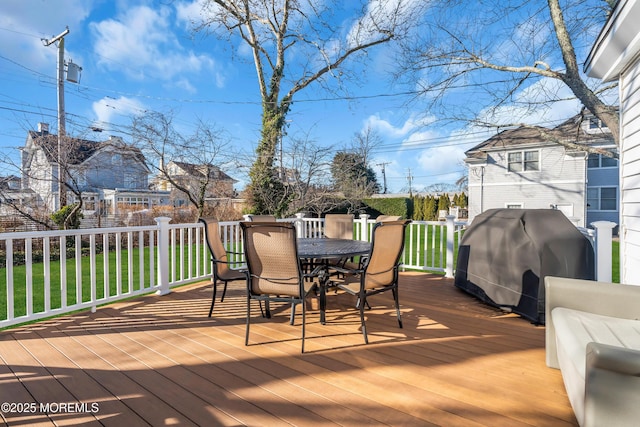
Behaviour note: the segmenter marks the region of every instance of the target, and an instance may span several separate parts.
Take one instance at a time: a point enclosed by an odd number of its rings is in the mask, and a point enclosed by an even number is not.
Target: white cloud
[[[93,2],[80,0],[61,0],[53,1],[31,0],[3,0],[1,4],[0,25],[2,38],[0,45],[0,54],[10,58],[19,58],[20,65],[46,73],[52,73],[56,63],[57,51],[54,45],[45,48],[40,38],[50,39],[64,31],[68,25],[70,32],[66,38],[67,42],[66,49],[72,51],[76,40],[81,37],[77,29],[81,27],[81,22],[88,16],[93,6]]]
[[[423,150],[418,156],[418,165],[426,172],[430,174],[439,175],[443,173],[452,171],[460,168],[460,164],[464,157],[465,148],[462,146],[444,145]]]
[[[109,19],[89,24],[95,38],[95,52],[101,56],[100,64],[109,70],[122,72],[133,78],[140,79],[150,76],[156,79],[171,80],[178,76],[184,79],[186,74],[194,74],[215,69],[215,60],[209,56],[185,50],[175,35],[171,26],[172,12],[168,7],[151,8],[146,6],[138,6],[127,9],[115,19]]]
[[[364,123],[363,129],[370,128],[379,132],[383,137],[394,138],[402,138],[428,124],[434,119],[430,117],[421,118],[414,114],[413,114],[403,123],[399,126],[395,126],[389,121],[381,117],[379,113],[368,117]]]
[[[515,105],[508,105],[497,108],[491,108],[478,112],[478,121],[494,125],[512,126],[523,124],[553,127],[579,112],[581,105],[569,88],[561,82],[553,79],[542,79],[518,93]],[[549,102],[554,99],[560,99],[561,101]]]
[[[92,108],[96,117],[96,121],[92,125],[103,130],[111,130],[118,121],[122,118],[129,120],[131,116],[139,114],[145,110],[145,106],[139,101],[135,99],[126,97],[120,97],[116,99],[112,98],[104,98],[93,103]]]
[[[393,30],[398,26],[411,20],[418,7],[425,2],[422,0],[369,0],[365,13],[362,17],[353,24],[347,35],[347,43],[351,46],[367,43],[381,36],[380,29],[387,30]]]
[[[178,21],[184,23],[186,27],[188,27],[197,22],[201,22],[201,13],[205,4],[205,0],[193,0],[195,1],[179,2],[175,3],[176,14]]]

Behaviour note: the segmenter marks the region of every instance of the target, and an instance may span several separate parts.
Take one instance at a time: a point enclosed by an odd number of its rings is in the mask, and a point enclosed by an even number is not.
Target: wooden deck
[[[180,288],[166,296],[148,296],[100,308],[94,313],[81,313],[0,333],[0,402],[8,403],[0,411],[7,425],[111,425],[116,427],[141,425],[258,426],[294,425],[491,426],[577,426],[562,383],[560,372],[544,366],[544,327],[536,327],[520,317],[496,311],[454,288],[451,280],[419,273],[402,273],[400,297],[405,328],[398,329],[390,294],[371,297],[372,310],[367,313],[370,345],[364,345],[357,314],[350,295],[330,295],[326,326],[320,325],[318,311],[308,312],[306,354],[300,355],[300,322],[289,326],[288,308],[275,309],[273,319],[259,319],[256,306],[250,346],[244,347],[245,303],[242,282],[231,283],[224,303],[217,303],[213,318],[207,318],[211,288],[207,282]]]

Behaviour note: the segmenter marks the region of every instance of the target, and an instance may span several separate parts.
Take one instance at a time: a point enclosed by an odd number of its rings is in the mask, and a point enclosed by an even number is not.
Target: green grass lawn
[[[117,295],[116,258],[115,252],[110,252],[107,261],[109,265],[107,281],[104,272],[104,258],[102,254],[96,255],[95,276],[91,270],[89,256],[82,257],[80,271],[81,295],[77,295],[76,284],[76,267],[74,259],[68,259],[66,265],[67,284],[66,295],[68,305],[89,301],[91,297],[91,279],[95,277],[96,288],[95,292],[98,299],[108,296]],[[441,252],[446,258],[446,243],[440,240],[441,227],[428,226],[426,233],[422,229],[419,235],[415,231],[412,236],[407,232],[406,250],[412,247],[411,262],[417,263],[419,258],[427,260],[430,265],[445,267],[445,260],[440,264]],[[144,270],[140,271],[140,249],[134,248],[132,252],[132,262],[129,268],[127,249],[122,251],[121,293],[139,290],[149,286],[151,274],[149,270],[149,250],[144,248]],[[26,267],[23,265],[14,267],[14,297],[15,317],[26,315],[26,278],[27,274]],[[34,263],[32,269],[33,312],[40,312],[44,310],[45,288],[45,271],[43,263]],[[62,290],[60,280],[60,260],[51,260],[50,265],[50,300],[52,309],[62,307]],[[0,268],[0,320],[6,319],[7,304],[6,281],[6,268]],[[619,242],[614,240],[612,248],[613,255],[612,280],[618,284],[620,280],[619,263]],[[187,247],[183,247],[184,270],[187,277],[189,252]],[[195,270],[195,262],[196,250],[192,246],[192,269]],[[200,255],[205,254],[206,248],[200,246]],[[435,250],[433,244],[444,247]],[[424,245],[425,239],[429,244],[426,250]],[[178,253],[176,263],[181,261]],[[453,256],[457,256],[457,245]],[[131,278],[128,276],[131,268]],[[418,253],[418,246],[422,252]],[[190,273],[195,276],[195,271]]]
[[[118,286],[116,251],[108,253],[108,270],[106,280],[104,266],[105,260],[102,254],[96,254],[95,273],[91,270],[90,256],[81,257],[80,272],[80,296],[75,285],[77,279],[75,258],[66,259],[66,293],[67,305],[91,301],[92,284],[91,279],[95,277],[95,291],[97,299],[118,295]],[[137,291],[149,287],[152,274],[150,270],[149,249],[145,248],[142,254],[139,248],[134,248],[131,252],[131,265],[128,261],[130,253],[126,250],[121,250],[122,268],[120,274],[121,294]],[[26,284],[27,270],[25,265],[18,265],[13,268],[14,284],[14,317],[25,315],[27,311],[27,288]],[[33,312],[43,312],[45,307],[45,270],[44,263],[33,263],[32,268],[32,276]],[[50,260],[50,309],[61,308],[63,291],[60,278],[61,267],[59,259]],[[0,268],[0,320],[5,320],[7,316],[6,268]],[[184,275],[189,277],[188,266],[189,251],[187,247],[184,247]],[[191,275],[195,275],[195,261],[196,251],[194,246],[191,251],[192,261],[192,268]],[[140,269],[140,256],[144,257],[144,269]],[[176,262],[180,263],[180,255],[177,253]],[[206,248],[200,247],[201,255]],[[154,270],[155,279],[157,283],[157,275]],[[170,272],[172,267],[170,258]],[[177,275],[181,273],[178,268]]]

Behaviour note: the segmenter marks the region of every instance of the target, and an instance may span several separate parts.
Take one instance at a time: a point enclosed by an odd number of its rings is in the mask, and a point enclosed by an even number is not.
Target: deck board
[[[372,310],[366,312],[370,344],[365,346],[352,295],[328,295],[327,325],[320,324],[315,300],[307,311],[307,353],[300,355],[301,309],[297,310],[296,325],[289,325],[289,307],[274,306],[272,319],[260,319],[257,303],[254,307],[249,347],[244,345],[246,303],[242,282],[231,283],[224,302],[217,302],[212,319],[207,317],[211,292],[209,282],[180,287],[166,296],[149,295],[99,308],[95,313],[80,313],[0,332],[0,398],[1,402],[72,403],[97,403],[100,411],[45,413],[2,413],[7,425],[214,425],[318,425],[573,426],[577,425],[558,371],[544,366],[544,327],[488,306],[455,288],[449,279],[422,273],[401,273],[400,296],[404,328],[398,328],[390,294],[371,297]]]

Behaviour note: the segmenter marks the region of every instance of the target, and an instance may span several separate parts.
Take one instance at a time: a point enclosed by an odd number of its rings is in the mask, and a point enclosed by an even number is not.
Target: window
[[[536,151],[530,151],[514,152],[508,153],[508,171],[511,172],[532,171],[536,171],[540,170],[539,159],[539,153],[536,149]]]
[[[111,161],[112,165],[121,165],[122,163],[122,156],[119,154],[113,154],[111,158]]]
[[[588,157],[587,164],[588,168],[597,168],[618,167],[618,159],[610,157],[599,154],[591,153]]]
[[[594,211],[614,211],[618,209],[617,192],[617,187],[593,187],[587,189],[587,209]]]
[[[123,187],[129,189],[131,189],[140,188],[138,184],[138,177],[135,173],[129,172],[125,172],[123,175]]]
[[[505,208],[510,209],[521,209],[523,208],[523,204],[521,203],[506,203],[505,206]]]
[[[508,156],[508,170],[511,172],[518,172],[522,170],[522,154],[521,152],[517,152],[515,153],[509,153]]]

